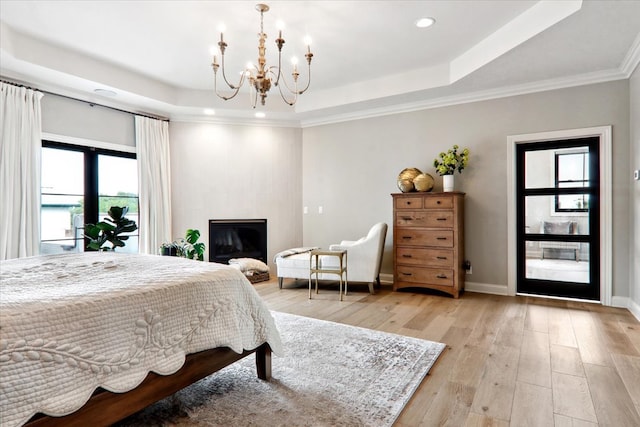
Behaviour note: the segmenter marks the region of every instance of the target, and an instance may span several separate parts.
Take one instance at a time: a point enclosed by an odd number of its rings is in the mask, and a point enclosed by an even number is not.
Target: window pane
[[[42,193],[67,194],[84,195],[84,155],[80,152],[61,149],[49,148],[42,148],[42,154],[41,183]]]
[[[558,198],[558,205],[557,207],[558,211],[563,210],[588,210],[589,206],[589,195],[559,195]]]
[[[555,212],[555,196],[527,196],[525,200],[525,233],[540,234],[574,234],[585,235],[589,234],[589,226],[588,203],[583,208],[588,210],[585,212],[564,212],[561,214]],[[576,198],[585,197],[588,202],[588,196],[574,195],[558,196],[561,198],[565,197],[572,203]]]
[[[589,284],[590,269],[589,271],[589,243],[565,242],[539,242],[529,241],[525,243],[527,248],[526,269],[526,278],[544,280],[551,280]]]
[[[540,150],[536,151],[529,151],[525,152],[525,188],[529,189],[538,188],[552,188],[555,186],[554,179],[554,150]]]
[[[76,252],[83,250],[84,180],[84,156],[81,152],[52,148],[42,148],[41,183],[41,253],[46,254],[53,253]]]
[[[588,155],[587,153],[577,153],[573,154],[558,154],[558,181],[584,181],[586,176],[588,180],[588,175],[585,170],[585,160]]]
[[[135,221],[136,225],[139,225],[138,204],[138,186],[137,163],[136,159],[106,155],[98,155],[98,183],[99,221],[104,221],[108,216],[109,209],[113,206],[128,207],[128,212],[125,218]],[[128,237],[123,248],[116,248],[117,252],[138,253],[138,230],[133,232],[120,234]]]
[[[100,196],[111,196],[128,195],[137,197],[138,193],[137,159],[104,155],[98,155],[98,177],[99,187],[98,191]]]

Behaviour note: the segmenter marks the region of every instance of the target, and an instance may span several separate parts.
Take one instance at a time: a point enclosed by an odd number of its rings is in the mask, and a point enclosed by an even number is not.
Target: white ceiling
[[[433,1],[270,1],[265,18],[268,65],[277,64],[275,40],[277,20],[285,21],[283,54],[286,77],[290,77],[288,58],[294,54],[304,63],[305,47],[302,40],[306,34],[313,38],[312,82],[309,90],[294,107],[287,106],[272,87],[265,107],[258,106],[274,124],[306,125],[408,110],[628,77],[640,60],[640,0],[621,1],[445,0]],[[245,92],[226,102],[214,96],[210,49],[219,40],[219,25],[225,23],[227,73],[235,78],[247,62],[256,62],[260,16],[253,1],[25,1],[1,0],[0,5],[0,74],[5,78],[29,83],[42,89],[100,103],[176,118],[203,119],[203,108],[215,109],[215,115],[206,120],[244,121],[254,116]],[[437,19],[434,27],[417,29],[413,23],[425,15]],[[99,87],[116,91],[116,97],[103,98],[93,92]],[[306,82],[306,67],[301,66],[301,81]]]

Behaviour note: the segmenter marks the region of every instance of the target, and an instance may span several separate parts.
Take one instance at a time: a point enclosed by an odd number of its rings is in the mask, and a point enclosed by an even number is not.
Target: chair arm
[[[347,250],[353,245],[345,245],[343,241],[341,244],[333,244],[329,246],[329,250],[332,251]]]

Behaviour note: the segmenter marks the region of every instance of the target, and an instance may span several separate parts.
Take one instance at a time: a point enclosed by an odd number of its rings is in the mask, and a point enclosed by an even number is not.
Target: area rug
[[[273,357],[272,380],[267,382],[256,379],[255,358],[251,356],[208,377],[124,420],[118,426],[363,426],[391,426],[413,394],[444,348],[444,344],[278,312],[272,312],[281,335],[285,350],[284,357]]]

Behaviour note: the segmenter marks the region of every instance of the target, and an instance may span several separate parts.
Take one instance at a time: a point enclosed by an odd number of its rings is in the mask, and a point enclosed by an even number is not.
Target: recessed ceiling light
[[[95,93],[102,96],[113,97],[117,95],[117,93],[111,90],[103,89],[97,88],[99,89],[94,89],[94,93]]]
[[[266,116],[267,115],[263,112],[256,112],[255,115],[256,118],[265,118]]]
[[[436,22],[434,18],[428,17],[424,18],[422,18],[416,21],[415,25],[419,28],[426,28],[431,26]]]
[[[205,108],[203,111],[204,114],[207,115],[215,115],[215,110],[210,108]]]

